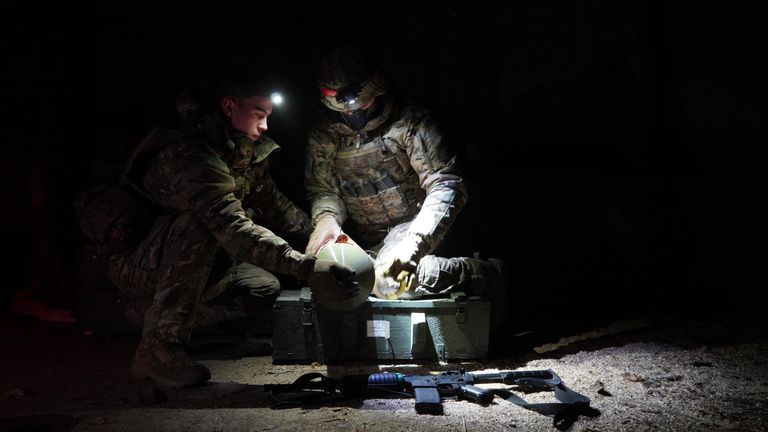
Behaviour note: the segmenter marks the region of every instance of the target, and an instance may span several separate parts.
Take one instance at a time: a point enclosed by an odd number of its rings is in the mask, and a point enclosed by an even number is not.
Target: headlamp
[[[282,104],[284,100],[283,96],[279,93],[278,92],[274,92],[270,95],[270,99],[274,105],[278,106],[282,105]]]
[[[323,98],[324,103],[330,108],[337,111],[353,111],[361,109],[366,105],[373,101],[376,96],[385,92],[381,90],[382,85],[379,78],[378,73],[373,76],[361,82],[352,84],[337,90],[327,88],[320,84],[317,87]]]
[[[350,109],[357,109],[354,106],[358,99],[362,91],[361,84],[354,84],[339,90],[335,96],[337,103],[342,104]]]

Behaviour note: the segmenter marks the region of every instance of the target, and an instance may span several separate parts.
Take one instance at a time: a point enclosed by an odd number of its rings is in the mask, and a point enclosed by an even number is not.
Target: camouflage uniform
[[[155,222],[150,233],[136,249],[106,257],[107,274],[123,294],[143,305],[143,336],[173,343],[186,343],[193,326],[241,317],[248,313],[269,308],[279,292],[279,281],[270,271],[298,275],[309,271],[300,267],[302,255],[268,229],[253,222],[270,222],[274,228],[289,233],[308,234],[308,216],[278,191],[269,173],[269,155],[280,148],[266,136],[255,142],[229,126],[220,114],[209,113],[202,116],[194,127],[181,131],[154,130],[136,152],[152,148],[161,149],[148,158],[146,169],[139,177],[140,188],[164,213]]]
[[[310,131],[305,164],[305,184],[312,207],[313,222],[326,215],[331,214],[345,230],[362,247],[377,253],[377,263],[387,262],[388,255],[403,236],[415,234],[422,238],[417,255],[420,260],[414,293],[418,295],[448,292],[458,286],[475,294],[483,294],[485,284],[482,275],[488,263],[470,258],[442,258],[430,255],[441,242],[468,198],[465,183],[456,165],[456,156],[449,151],[429,112],[406,102],[398,103],[388,95],[380,96],[381,112],[357,132],[341,121],[338,112],[325,110]]]

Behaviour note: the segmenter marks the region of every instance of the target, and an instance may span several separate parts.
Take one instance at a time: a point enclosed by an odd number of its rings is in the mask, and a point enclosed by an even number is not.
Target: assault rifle
[[[500,383],[517,386],[524,391],[549,390],[554,392],[557,399],[561,402],[557,410],[544,414],[555,414],[563,408],[572,408],[577,407],[576,416],[589,412],[589,398],[567,388],[557,374],[550,370],[483,372],[466,372],[462,369],[431,375],[407,376],[400,373],[379,373],[367,375],[352,375],[339,378],[331,378],[316,372],[303,375],[291,384],[281,384],[265,385],[265,391],[279,402],[290,402],[290,398],[280,396],[301,393],[319,396],[314,400],[322,400],[324,395],[340,394],[349,397],[367,397],[383,392],[398,394],[415,398],[415,410],[421,414],[443,414],[442,399],[447,398],[464,399],[484,405],[489,404],[497,393],[474,385],[486,383]],[[504,398],[523,407],[543,412],[538,405],[529,404],[517,396]]]

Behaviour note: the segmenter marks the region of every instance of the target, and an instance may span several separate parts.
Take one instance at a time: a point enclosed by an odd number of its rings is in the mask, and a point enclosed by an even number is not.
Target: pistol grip
[[[464,385],[459,387],[458,392],[459,398],[470,400],[477,403],[485,405],[490,403],[494,399],[494,395],[491,391],[476,386],[470,385]]]
[[[415,399],[415,408],[417,413],[422,414],[443,414],[443,407],[439,393],[436,387],[414,387],[413,391]]]

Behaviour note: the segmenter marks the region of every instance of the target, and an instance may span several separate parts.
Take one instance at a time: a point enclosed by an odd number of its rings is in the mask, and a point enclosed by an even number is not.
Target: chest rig
[[[411,166],[404,149],[399,148],[397,139],[386,135],[370,137],[358,135],[340,144],[335,160],[336,172],[341,191],[341,197],[345,204],[356,235],[370,245],[377,243],[384,238],[389,228],[416,215],[425,196],[425,192],[420,188],[418,176]]]

